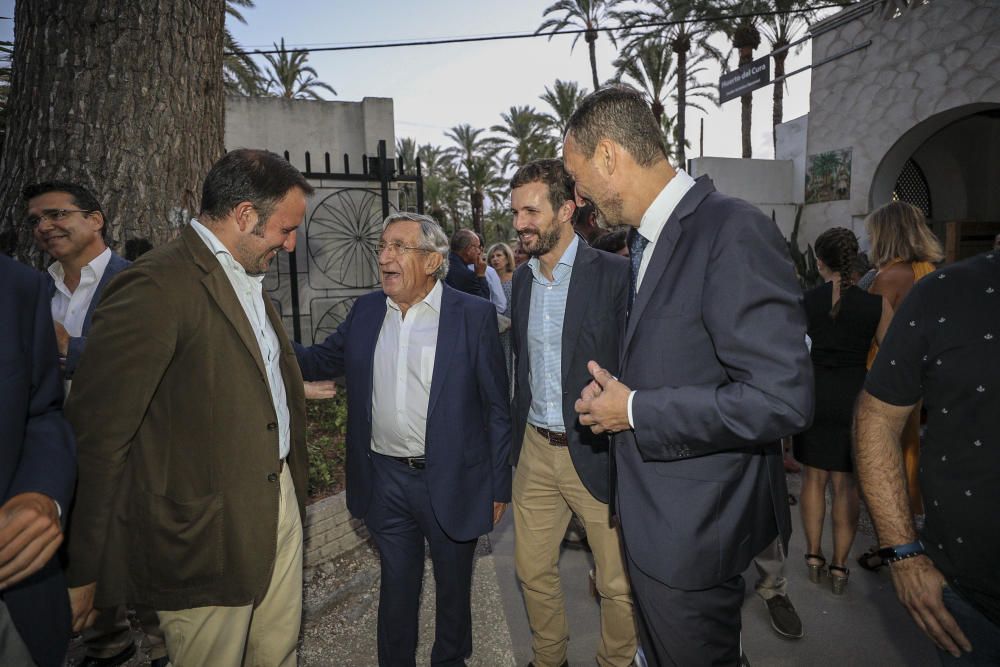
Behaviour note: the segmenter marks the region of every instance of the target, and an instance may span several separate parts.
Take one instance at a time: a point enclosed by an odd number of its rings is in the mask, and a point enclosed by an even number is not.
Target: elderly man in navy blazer
[[[305,380],[324,380],[346,375],[348,398],[346,485],[348,509],[364,521],[379,549],[382,572],[378,624],[378,653],[381,666],[413,665],[417,640],[419,601],[427,540],[436,582],[436,627],[431,659],[433,665],[462,665],[472,651],[471,578],[476,538],[491,531],[511,498],[510,435],[507,370],[499,338],[496,311],[491,302],[456,291],[444,283],[448,242],[437,223],[427,216],[400,212],[386,219],[377,251],[383,289],[358,298],[343,324],[321,344],[296,350]]]
[[[641,94],[626,86],[606,86],[584,99],[569,122],[564,145],[564,163],[576,181],[577,197],[592,201],[611,224],[629,224],[631,270],[630,307],[616,377],[591,360],[593,380],[576,406],[582,422],[600,432],[615,431],[613,463],[617,470],[614,491],[645,656],[651,665],[736,665],[740,660],[740,611],[744,596],[743,569],[780,533],[787,544],[790,521],[779,439],[810,424],[813,406],[811,365],[805,343],[805,319],[800,290],[784,242],[775,224],[752,204],[719,194],[706,177],[696,180],[669,165],[659,125]]]
[[[57,667],[63,663],[70,636],[70,606],[63,574],[54,556],[64,536],[60,519],[70,506],[76,474],[75,446],[72,433],[62,414],[63,394],[58,365],[54,331],[49,308],[49,291],[45,276],[0,254],[0,355],[0,502],[0,664]]]

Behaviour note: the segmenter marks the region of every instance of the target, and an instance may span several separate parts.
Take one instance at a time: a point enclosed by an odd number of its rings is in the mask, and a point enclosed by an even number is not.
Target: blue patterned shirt
[[[543,274],[538,258],[531,258],[528,263],[533,275],[533,283],[530,300],[527,339],[529,382],[532,398],[528,414],[528,423],[554,431],[566,432],[562,411],[562,332],[570,280],[580,238],[575,236],[553,270],[553,280],[549,281]]]

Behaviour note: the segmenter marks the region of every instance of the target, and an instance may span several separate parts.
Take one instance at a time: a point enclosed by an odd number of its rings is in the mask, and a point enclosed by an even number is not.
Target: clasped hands
[[[590,427],[595,434],[612,433],[631,429],[628,417],[628,398],[632,390],[616,378],[594,361],[590,361],[587,368],[593,379],[583,390],[580,398],[575,403],[574,408],[580,416],[580,423]]]

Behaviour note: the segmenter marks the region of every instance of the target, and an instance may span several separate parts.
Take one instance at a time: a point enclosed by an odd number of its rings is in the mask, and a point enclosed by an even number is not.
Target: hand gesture
[[[587,385],[581,393],[581,398],[576,401],[574,408],[580,415],[580,423],[590,427],[595,434],[627,430],[631,428],[628,419],[628,400],[631,390],[594,361],[590,361],[587,368],[594,380]]]
[[[484,277],[486,272],[486,265],[487,267],[486,259],[484,254],[476,254],[473,260],[473,266],[475,273],[478,277]]]

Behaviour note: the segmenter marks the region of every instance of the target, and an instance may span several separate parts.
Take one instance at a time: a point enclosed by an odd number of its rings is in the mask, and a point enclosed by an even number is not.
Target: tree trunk
[[[785,71],[785,62],[788,52],[784,51],[774,56],[774,79],[776,80],[773,86],[773,114],[772,119],[773,125],[772,138],[776,157],[777,140],[776,133],[776,128],[782,122],[783,114],[783,91],[784,81],[778,79],[784,75]],[[780,48],[776,43],[775,48]],[[780,46],[785,46],[785,44],[781,44]]]
[[[585,38],[588,43],[589,54],[593,81],[595,92],[600,86],[597,72],[596,59],[596,41],[598,36],[596,31],[589,31],[585,34]]]
[[[677,80],[677,120],[675,130],[675,139],[677,162],[676,167],[680,169],[686,169],[686,147],[685,143],[686,121],[686,85],[688,48],[677,50],[676,74]]]
[[[473,227],[475,232],[483,238],[483,217],[484,197],[483,193],[473,190],[470,199]]]
[[[146,238],[156,246],[173,238],[198,209],[201,183],[212,163],[223,154],[224,113],[222,68],[225,0],[24,0],[15,5],[15,40],[9,108],[9,130],[0,159],[0,229],[10,229],[24,212],[19,196],[24,185],[57,178],[91,187],[104,208],[113,247],[131,238]],[[19,229],[17,256],[22,259],[39,261],[29,230]]]
[[[741,120],[742,154],[742,158],[752,158],[752,139],[751,135],[752,113],[752,92],[744,94],[741,98]],[[753,50],[750,48],[741,48],[739,51],[739,65],[742,66],[753,61]]]

